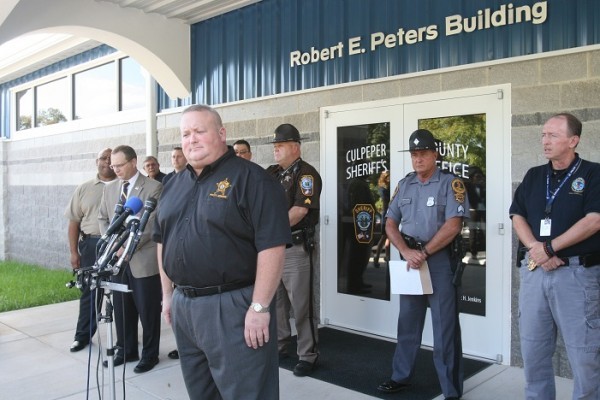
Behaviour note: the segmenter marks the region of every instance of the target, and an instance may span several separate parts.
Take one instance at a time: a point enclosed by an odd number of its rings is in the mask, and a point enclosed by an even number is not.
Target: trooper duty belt
[[[410,249],[423,250],[423,249],[427,243],[426,241],[420,241],[413,237],[405,234],[401,233],[402,236],[407,245]]]

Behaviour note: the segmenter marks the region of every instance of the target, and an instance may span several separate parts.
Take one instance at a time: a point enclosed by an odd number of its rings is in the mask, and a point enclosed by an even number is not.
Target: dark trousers
[[[434,339],[433,354],[434,363],[443,394],[447,397],[460,397],[463,392],[463,380],[462,347],[458,305],[458,294],[457,289],[452,283],[453,276],[447,256],[439,252],[429,258],[429,266],[434,294],[428,295],[400,295],[400,309],[398,321],[398,340],[394,356],[392,380],[397,382],[408,383],[414,374],[417,353],[421,345],[422,336],[428,304],[430,306]]]
[[[125,284],[132,292],[128,293],[118,292],[113,292],[113,300],[117,338],[116,347],[124,350],[126,358],[138,357],[138,317],[141,322],[143,333],[142,338],[143,342],[142,355],[143,359],[157,358],[159,353],[160,332],[161,326],[162,296],[160,275],[155,275],[143,278],[134,278],[127,264],[118,276],[113,277],[114,282]],[[119,350],[121,355],[123,350]]]
[[[254,286],[213,295],[193,298],[187,297],[176,288],[172,300],[172,325],[179,351],[181,368],[189,399],[218,400],[279,400],[279,372],[276,335],[276,314],[272,311],[269,326],[270,341],[256,350],[247,346],[244,339],[245,320],[252,297]]]
[[[79,313],[74,340],[82,342],[89,342],[95,333],[97,328],[96,317],[96,307],[99,307],[102,301],[102,289],[91,291],[87,285],[82,290],[81,296],[79,302]],[[90,267],[96,262],[96,246],[99,238],[89,238],[79,240],[78,247],[80,258],[80,267]],[[95,299],[98,299],[98,305],[95,305]]]

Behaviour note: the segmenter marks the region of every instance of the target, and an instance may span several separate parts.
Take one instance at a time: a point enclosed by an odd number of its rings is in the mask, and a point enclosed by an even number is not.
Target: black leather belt
[[[576,260],[578,264],[583,266],[583,267],[587,268],[600,265],[600,253],[594,253],[580,256],[562,257],[559,258],[564,262],[564,266],[570,266],[570,260]]]
[[[179,290],[187,297],[193,298],[198,297],[219,294],[230,291],[247,287],[252,285],[254,283],[242,282],[237,282],[235,283],[229,283],[221,285],[204,287],[205,288],[200,288],[185,286],[177,286],[176,289]]]
[[[88,234],[81,232],[81,240],[92,239],[98,239],[102,236],[100,235],[94,235]]]

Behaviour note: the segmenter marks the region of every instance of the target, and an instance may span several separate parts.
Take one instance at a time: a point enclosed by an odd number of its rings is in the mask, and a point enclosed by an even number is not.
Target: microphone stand
[[[71,282],[66,285],[70,287],[76,286],[80,288],[88,284],[91,290],[103,288],[106,299],[105,314],[97,316],[98,323],[103,322],[107,324],[107,343],[106,351],[109,381],[109,389],[112,400],[116,400],[116,391],[114,367],[114,357],[116,353],[114,345],[112,325],[114,321],[113,316],[114,309],[111,299],[112,292],[116,291],[126,293],[132,292],[127,285],[108,281],[110,275],[118,275],[123,264],[130,261],[140,241],[143,232],[151,214],[154,210],[157,202],[153,197],[146,201],[141,220],[134,218],[128,223],[127,227],[120,227],[118,231],[114,231],[109,237],[103,238],[98,257],[93,267],[78,270],[77,283]],[[115,209],[114,221],[121,217]],[[118,253],[122,247],[124,249],[119,256]]]
[[[111,246],[107,246],[109,253],[112,249],[112,254],[104,255],[105,258],[99,257],[98,259],[103,261],[102,265],[106,265],[106,268],[100,270],[98,274],[98,278],[106,277],[119,274],[123,264],[129,262],[133,255],[139,242],[134,240],[140,236],[145,226],[145,222],[141,227],[139,219],[132,219],[129,223],[127,228],[115,241],[117,245]],[[109,378],[109,386],[112,400],[116,400],[116,390],[114,368],[114,357],[116,353],[113,343],[113,333],[112,329],[113,317],[113,306],[110,297],[113,291],[128,293],[132,292],[127,285],[108,281],[100,278],[99,287],[104,289],[104,294],[106,298],[106,308],[105,315],[99,316],[98,321],[103,320],[107,325],[107,346],[106,350]],[[121,255],[117,256],[118,250],[123,248]]]
[[[98,323],[106,322],[107,328],[107,333],[106,356],[108,371],[110,399],[116,400],[115,368],[114,363],[114,357],[116,353],[113,336],[113,315],[114,309],[112,301],[112,296],[115,291],[124,293],[128,293],[132,292],[127,285],[109,281],[110,276],[119,274],[124,252],[121,257],[117,256],[118,251],[127,238],[131,233],[126,230],[125,232],[115,233],[109,242],[109,245],[104,247],[104,252],[98,257],[91,276],[88,278],[91,289],[97,288],[103,289],[106,300],[105,307],[105,313],[97,316]],[[119,269],[115,268],[116,264],[119,264]]]
[[[108,367],[109,387],[110,397],[112,400],[116,400],[116,390],[114,366],[114,357],[116,353],[114,346],[112,325],[114,321],[113,318],[113,305],[111,299],[112,291],[117,291],[125,293],[131,292],[127,285],[101,280],[100,283],[100,288],[104,289],[104,296],[106,297],[105,310],[105,315],[98,315],[98,321],[103,322],[107,324],[107,339],[106,352]]]

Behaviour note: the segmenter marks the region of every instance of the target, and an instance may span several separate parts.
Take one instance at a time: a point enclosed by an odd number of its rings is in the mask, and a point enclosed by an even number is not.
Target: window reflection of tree
[[[466,187],[470,205],[470,218],[466,222],[466,227],[463,231],[463,236],[472,258],[477,258],[478,253],[485,252],[485,162],[486,114],[472,114],[419,120],[419,128],[430,130],[437,139],[439,148],[448,149],[443,146],[461,145],[468,149],[466,153],[440,155],[439,161],[446,161],[450,163],[461,163],[466,164],[465,176],[462,176]]]
[[[465,181],[467,193],[470,205],[470,219],[468,220],[469,232],[469,250],[472,258],[477,259],[478,253],[485,251],[485,232],[486,210],[486,180],[483,171],[478,166],[470,166],[468,179]]]
[[[390,198],[390,171],[385,171],[380,174],[378,181],[378,192],[380,197],[381,205],[380,211],[381,213],[381,236],[377,243],[377,246],[375,254],[373,258],[373,264],[377,269],[380,265],[380,256],[383,249],[385,246],[384,258],[385,262],[389,261],[389,241],[387,240],[387,236],[385,232],[385,218],[389,204]]]

